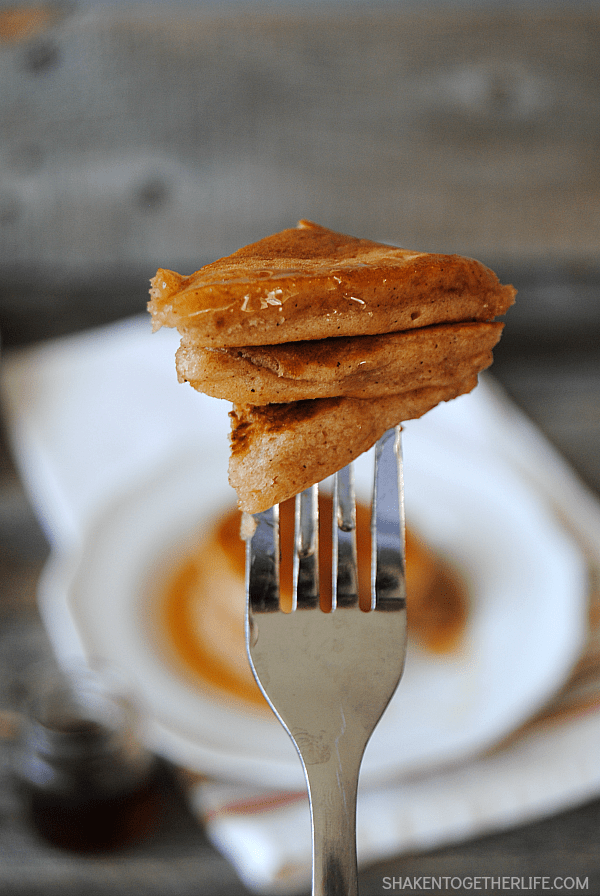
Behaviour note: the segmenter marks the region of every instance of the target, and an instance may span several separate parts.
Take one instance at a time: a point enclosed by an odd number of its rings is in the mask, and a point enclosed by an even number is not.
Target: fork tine
[[[390,610],[405,606],[406,600],[405,561],[405,524],[401,440],[401,426],[387,430],[377,443],[375,453],[375,468],[371,527],[372,531],[372,582],[371,607],[380,610]]]
[[[247,593],[249,610],[253,613],[273,612],[279,610],[279,506],[275,505],[267,510],[253,515],[255,530],[246,543],[246,573]]]
[[[333,512],[332,589],[332,611],[339,607],[349,607],[358,605],[357,545],[356,547],[356,507],[353,466],[350,464],[334,475]]]
[[[293,564],[293,610],[315,608],[319,603],[319,578],[318,533],[319,512],[318,501],[318,485],[316,484],[296,496],[295,507],[295,528]]]

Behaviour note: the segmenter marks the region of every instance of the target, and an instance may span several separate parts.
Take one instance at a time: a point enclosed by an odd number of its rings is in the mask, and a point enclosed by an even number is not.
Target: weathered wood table
[[[158,8],[30,6],[22,18],[0,11],[0,329],[5,349],[117,318],[144,308],[147,281],[158,265],[190,269],[305,216],[341,230],[434,251],[457,251],[480,257],[519,288],[519,298],[496,356],[495,375],[600,496],[600,17],[598,5],[482,7],[424,6],[413,12],[399,5],[265,9],[172,6],[167,16]],[[86,859],[63,853],[39,841],[28,826],[9,769],[12,715],[19,672],[50,650],[36,607],[35,587],[48,550],[3,440],[0,449],[0,889],[3,896],[130,896],[236,896],[246,891],[227,862],[211,848],[166,769],[162,821],[147,841],[108,857]],[[478,876],[523,878],[529,893],[548,892],[528,878],[587,877],[589,893],[600,893],[600,800],[558,815],[508,832],[423,855],[403,856],[361,873],[362,896],[392,892],[390,881],[446,876],[454,880],[442,892],[467,893],[455,881]]]

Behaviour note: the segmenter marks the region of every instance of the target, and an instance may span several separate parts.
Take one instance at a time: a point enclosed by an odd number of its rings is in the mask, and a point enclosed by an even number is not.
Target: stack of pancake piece
[[[205,394],[233,402],[229,478],[238,495],[239,508],[253,514],[279,503],[333,474],[372,446],[387,429],[408,419],[419,417],[438,404],[474,389],[480,371],[488,367],[504,325],[494,318],[503,315],[514,301],[514,287],[500,284],[495,274],[480,262],[461,256],[417,252],[341,234],[302,219],[297,226],[257,241],[187,277],[161,268],[153,279],[149,307],[155,330],[164,325],[178,328],[182,340],[175,359],[179,378]]]

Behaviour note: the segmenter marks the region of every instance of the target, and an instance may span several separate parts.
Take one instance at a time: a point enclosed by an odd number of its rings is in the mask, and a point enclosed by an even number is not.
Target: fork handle
[[[334,755],[326,762],[308,764],[303,761],[307,779],[311,813],[313,851],[312,896],[358,896],[356,833],[356,813],[358,780],[361,755],[358,760],[353,761],[346,756],[342,762],[339,756]]]

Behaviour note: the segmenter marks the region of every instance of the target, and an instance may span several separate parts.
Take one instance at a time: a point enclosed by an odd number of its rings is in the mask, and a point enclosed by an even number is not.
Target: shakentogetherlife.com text
[[[387,876],[382,879],[382,891],[401,893],[465,893],[476,892],[482,894],[542,892],[555,893],[589,893],[589,877],[567,876],[512,876],[508,875],[452,876],[448,875],[436,876]]]

